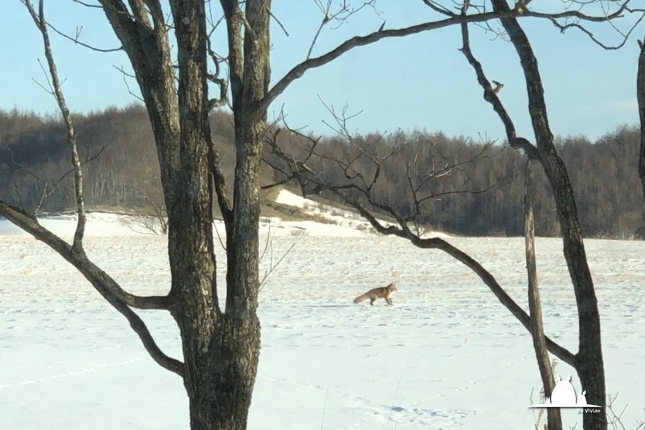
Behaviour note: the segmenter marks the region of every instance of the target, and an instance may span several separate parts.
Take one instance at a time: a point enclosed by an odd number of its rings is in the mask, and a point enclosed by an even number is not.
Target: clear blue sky
[[[307,128],[315,132],[331,132],[322,122],[332,120],[317,97],[338,108],[348,103],[350,112],[363,111],[351,124],[353,131],[365,132],[420,128],[454,135],[503,137],[503,127],[483,98],[474,73],[458,49],[461,45],[459,29],[455,27],[403,38],[384,40],[370,46],[357,48],[329,65],[308,72],[291,86],[270,108],[278,112],[283,104],[291,126]],[[521,20],[531,39],[540,63],[553,133],[560,136],[584,134],[593,140],[623,124],[637,125],[638,116],[635,92],[638,49],[635,37],[644,38],[645,27],[641,25],[625,47],[617,51],[604,51],[579,32],[571,31],[563,35],[546,21]],[[17,109],[48,113],[55,113],[55,101],[32,80],[44,81],[38,59],[43,59],[41,38],[20,0],[2,0],[0,19],[0,109]],[[96,53],[52,33],[54,52],[70,109],[82,112],[129,104],[137,100],[128,92],[121,73],[112,66],[130,68],[125,53]],[[500,95],[521,133],[533,141],[526,105],[525,87],[516,53],[509,43],[471,27],[472,48],[490,78],[503,82],[505,86]],[[321,19],[321,15],[313,0],[275,0],[273,9],[290,34],[288,38],[275,24],[272,33],[272,82],[276,82],[289,69],[304,59],[312,38]],[[108,48],[120,46],[101,10],[82,7],[69,0],[46,0],[46,14],[55,27],[72,35],[82,25],[81,41],[100,47]],[[386,28],[396,28],[438,18],[419,0],[379,0],[377,6],[386,22]],[[349,37],[377,30],[382,21],[372,10],[365,10],[338,29],[323,30],[313,56],[324,53]],[[597,36],[609,41],[617,39],[607,26],[593,28]],[[222,46],[225,42],[220,33],[215,42]],[[130,80],[130,87],[136,89],[136,82]]]

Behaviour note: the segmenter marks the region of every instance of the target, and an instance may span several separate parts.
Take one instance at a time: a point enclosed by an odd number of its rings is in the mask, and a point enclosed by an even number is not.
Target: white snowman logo
[[[586,391],[580,390],[579,395],[576,399],[576,392],[571,382],[571,375],[566,380],[562,380],[559,375],[556,375],[557,382],[552,392],[551,398],[547,397],[544,404],[534,405],[529,406],[529,408],[598,408],[601,406],[595,405],[588,405],[586,398]]]
[[[558,374],[557,377],[557,383],[553,390],[551,398],[551,405],[557,407],[567,407],[576,405],[576,395],[575,390],[570,382],[571,380],[571,376],[568,377],[566,381],[561,380]]]

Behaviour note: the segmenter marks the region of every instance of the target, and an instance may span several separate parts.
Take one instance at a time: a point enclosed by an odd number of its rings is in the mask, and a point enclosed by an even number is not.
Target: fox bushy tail
[[[369,293],[365,293],[357,297],[353,300],[353,303],[358,303],[367,299],[370,297]]]

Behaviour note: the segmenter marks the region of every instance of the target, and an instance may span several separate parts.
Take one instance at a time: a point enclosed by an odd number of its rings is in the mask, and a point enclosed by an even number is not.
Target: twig
[[[137,78],[135,76],[126,72],[125,71],[122,66],[118,67],[113,65],[114,68],[121,72],[123,76],[123,80],[125,84],[129,94],[136,98],[141,102],[145,102],[143,98],[139,95],[134,93],[131,89],[127,80],[127,77],[133,78]]]
[[[226,251],[226,246],[221,236],[217,227],[217,225],[214,221],[213,225],[220,244],[223,250]]]
[[[397,397],[400,385],[402,378],[403,370],[401,370],[399,378],[397,383],[392,402],[391,411],[390,416],[393,412],[395,407],[396,396]],[[396,426],[397,420],[394,420]],[[391,420],[391,416],[390,417]]]
[[[323,412],[321,420],[321,430],[325,429],[324,428],[324,423],[326,412],[327,403],[329,391],[329,386],[327,386],[327,387],[324,404],[323,408]]]
[[[602,22],[613,19],[619,18],[626,8],[622,7],[613,13],[602,17],[589,15],[576,11],[566,11],[554,14],[543,14],[526,10],[510,9],[506,11],[484,11],[469,15],[457,14],[443,19],[395,29],[386,29],[380,28],[376,31],[363,36],[355,36],[343,42],[335,48],[322,55],[315,57],[310,57],[313,47],[308,48],[309,53],[305,60],[295,66],[280,79],[276,83],[267,93],[258,106],[258,112],[265,112],[272,102],[295,80],[303,76],[308,70],[320,67],[334,60],[349,51],[361,46],[365,46],[386,38],[396,38],[456,25],[471,23],[484,23],[489,21],[512,17],[519,18],[531,17],[542,19],[564,19],[573,17],[590,22]],[[325,7],[318,1],[319,6],[324,13]]]
[[[288,38],[290,36],[284,25],[282,23],[272,12],[273,11],[269,10],[269,14],[276,22]]]
[[[265,285],[268,278],[282,262],[295,246],[295,243],[292,243],[290,247],[285,251],[275,264],[273,262],[273,248],[270,244],[271,251],[270,252],[270,261],[269,268],[265,272],[260,282],[258,291],[262,291]]]
[[[622,418],[629,404],[625,404],[625,405],[618,415],[613,408],[613,406],[618,397],[619,393],[618,391],[613,398],[610,394],[608,403],[607,408],[611,415],[609,424],[611,424],[612,428],[615,430],[623,429],[621,430],[627,430],[625,426],[622,421]],[[639,430],[645,427],[645,421],[641,422],[637,422],[637,426],[632,430]]]
[[[49,23],[47,23],[47,26],[59,35],[79,45],[94,51],[104,53],[108,53],[122,51],[123,47],[121,46],[117,48],[98,48],[83,42],[80,39],[81,34],[83,27],[76,26],[76,33],[74,37],[70,36],[59,30],[56,27]]]

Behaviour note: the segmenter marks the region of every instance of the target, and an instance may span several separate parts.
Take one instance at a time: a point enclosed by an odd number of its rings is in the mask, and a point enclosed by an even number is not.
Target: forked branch
[[[156,362],[163,367],[183,377],[183,363],[164,354],[155,342],[145,323],[130,307],[144,309],[160,309],[167,310],[169,305],[167,296],[158,296],[144,297],[131,294],[125,291],[106,273],[88,259],[83,253],[79,253],[69,247],[69,244],[39,224],[36,218],[19,208],[0,200],[0,213],[11,222],[30,234],[36,239],[46,244],[77,269],[112,306],[127,319],[133,329],[138,335],[147,351]]]

